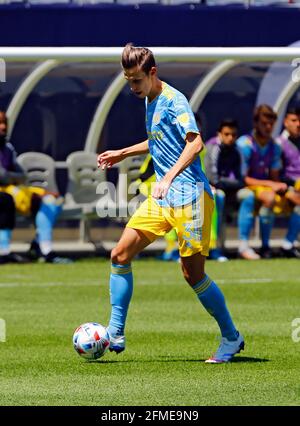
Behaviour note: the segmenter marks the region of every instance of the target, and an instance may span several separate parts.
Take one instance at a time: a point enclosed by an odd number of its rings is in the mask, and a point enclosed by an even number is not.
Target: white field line
[[[14,283],[4,282],[0,282],[0,288],[21,287],[40,288],[60,286],[70,287],[74,287],[89,286],[96,287],[106,285],[108,288],[108,283],[99,282],[96,278],[95,281],[86,281],[62,282],[54,282],[32,283],[24,282]],[[220,279],[216,278],[215,282],[219,284],[260,284],[282,282],[284,278],[280,279],[266,278],[251,278],[229,279]],[[136,280],[136,285],[152,285],[150,281]],[[294,278],[290,281],[300,282],[300,278]],[[172,284],[171,281],[166,284]],[[161,284],[165,285],[166,283]]]

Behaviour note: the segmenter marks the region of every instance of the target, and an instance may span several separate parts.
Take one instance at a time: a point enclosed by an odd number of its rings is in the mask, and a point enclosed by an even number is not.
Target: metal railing
[[[174,63],[191,62],[197,63],[209,61],[215,64],[199,82],[190,99],[190,103],[194,111],[198,110],[205,96],[209,90],[226,72],[239,63],[248,62],[287,62],[290,69],[284,86],[280,88],[275,101],[272,106],[280,113],[300,85],[300,78],[292,78],[296,70],[293,64],[300,65],[300,45],[285,47],[249,47],[227,48],[155,47],[151,48],[158,62],[170,62]],[[29,95],[41,79],[57,66],[70,62],[88,62],[119,63],[123,47],[116,47],[110,48],[98,47],[0,47],[0,58],[4,65],[8,62],[20,61],[33,62],[33,69],[23,81],[14,95],[6,111],[9,118],[11,133],[18,116]],[[126,83],[121,73],[114,78],[107,88],[96,110],[89,129],[85,143],[85,151],[95,152],[105,121],[114,102]]]

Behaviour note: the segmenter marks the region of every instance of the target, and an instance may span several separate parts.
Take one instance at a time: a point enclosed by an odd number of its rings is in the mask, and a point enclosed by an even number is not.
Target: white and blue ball
[[[94,360],[99,358],[103,356],[108,349],[110,344],[110,340],[109,335],[105,327],[98,323],[89,322],[81,325],[77,327],[73,335],[73,344],[76,351],[80,356],[86,359],[90,360]]]

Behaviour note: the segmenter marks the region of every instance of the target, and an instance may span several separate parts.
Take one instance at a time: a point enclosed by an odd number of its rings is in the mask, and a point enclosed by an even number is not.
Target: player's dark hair
[[[289,115],[290,114],[296,115],[300,115],[300,106],[290,106],[287,110],[285,116]]]
[[[263,104],[258,106],[254,109],[253,118],[253,119],[255,123],[258,122],[261,117],[263,117],[273,121],[276,121],[277,117],[277,115],[275,111],[268,105],[267,104]]]
[[[218,132],[221,132],[224,127],[228,127],[232,129],[238,129],[238,124],[236,120],[229,118],[224,118],[220,123],[218,127]]]
[[[129,69],[137,66],[143,71],[147,74],[150,72],[151,68],[156,66],[155,60],[152,51],[147,48],[143,47],[135,47],[132,43],[128,43],[124,48],[122,54],[121,62],[124,69]]]

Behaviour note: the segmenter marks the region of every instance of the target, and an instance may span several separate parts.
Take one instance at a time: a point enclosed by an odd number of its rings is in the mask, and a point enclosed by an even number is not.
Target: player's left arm
[[[157,199],[160,199],[165,197],[174,179],[181,173],[196,159],[203,148],[203,142],[201,137],[198,133],[189,132],[186,136],[186,144],[184,149],[178,160],[175,164],[164,177],[161,181],[157,183],[153,192],[152,196]]]
[[[281,182],[280,175],[281,170],[282,166],[281,151],[282,153],[281,148],[280,146],[276,144],[274,150],[274,152],[271,165],[270,174],[270,179],[275,182],[276,182],[276,186],[275,191],[280,194],[284,194],[287,190],[287,184],[283,182]]]
[[[7,168],[3,167],[0,162],[0,184],[5,185],[7,185],[12,184],[17,185],[25,183],[26,179],[26,174],[17,161],[17,155],[15,150],[11,144],[9,144],[9,148],[11,151],[11,163],[9,167],[10,168]]]

